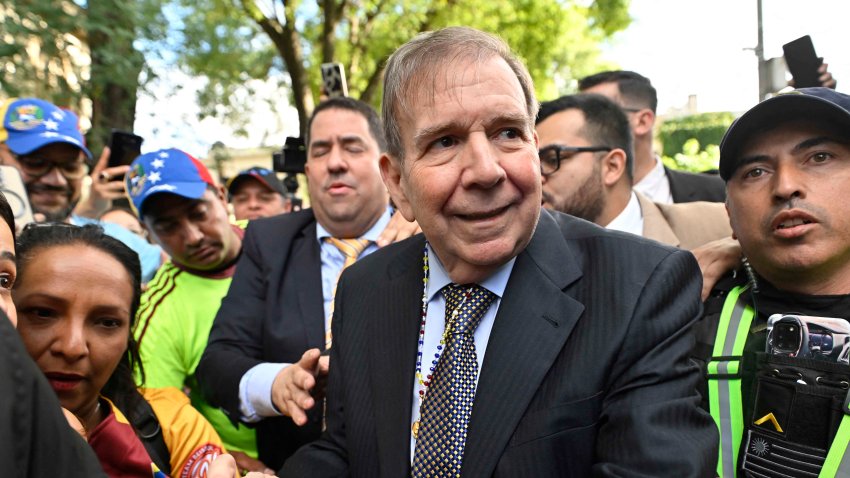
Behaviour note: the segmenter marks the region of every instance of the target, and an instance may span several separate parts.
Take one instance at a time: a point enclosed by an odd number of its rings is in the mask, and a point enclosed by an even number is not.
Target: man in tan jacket
[[[657,204],[632,189],[633,151],[632,139],[627,118],[618,105],[602,96],[593,94],[567,95],[543,104],[535,125],[539,137],[543,190],[543,206],[579,217],[607,228],[631,233],[684,249],[692,249],[716,239],[732,236],[728,218],[723,203],[697,202],[670,204]]]

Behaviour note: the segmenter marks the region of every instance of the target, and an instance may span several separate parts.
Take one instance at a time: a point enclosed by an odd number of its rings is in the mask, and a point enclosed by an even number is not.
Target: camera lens
[[[800,345],[800,328],[796,323],[792,322],[780,321],[775,324],[771,335],[773,348],[778,352],[792,354],[798,352]]]

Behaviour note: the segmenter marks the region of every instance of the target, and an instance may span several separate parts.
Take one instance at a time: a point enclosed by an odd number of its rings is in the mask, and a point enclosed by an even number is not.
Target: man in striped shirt
[[[262,470],[266,467],[256,459],[256,432],[244,426],[237,427],[217,408],[212,406],[201,397],[195,378],[195,370],[207,343],[209,332],[222,298],[228,290],[242,246],[243,229],[230,223],[223,188],[217,185],[204,165],[183,151],[168,149],[142,155],[134,161],[126,179],[126,188],[136,212],[153,238],[171,256],[171,260],[162,266],[143,295],[134,334],[139,344],[145,375],[144,386],[149,388],[174,387],[188,389],[192,403],[210,422],[221,437],[227,450],[233,454],[241,469]]]

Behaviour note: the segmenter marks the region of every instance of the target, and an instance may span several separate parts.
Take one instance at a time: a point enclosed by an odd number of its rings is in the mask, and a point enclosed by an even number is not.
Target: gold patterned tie
[[[326,237],[325,242],[334,245],[346,257],[334,284],[330,306],[330,312],[326,320],[325,349],[331,348],[332,339],[331,326],[334,308],[334,302],[338,281],[341,274],[346,268],[355,263],[360,254],[370,245],[372,241],[361,239],[341,239],[330,237]]]
[[[496,295],[484,288],[477,285],[460,286],[452,284],[443,289],[446,302],[446,319],[445,348],[439,359],[420,411],[421,423],[416,441],[412,471],[413,478],[454,477],[460,476],[467,431],[475,395],[478,365],[473,334]]]

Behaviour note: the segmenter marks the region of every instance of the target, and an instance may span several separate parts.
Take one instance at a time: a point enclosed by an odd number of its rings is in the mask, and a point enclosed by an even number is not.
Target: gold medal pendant
[[[412,425],[412,432],[414,439],[418,439],[418,435],[420,427],[420,420],[416,420]]]

